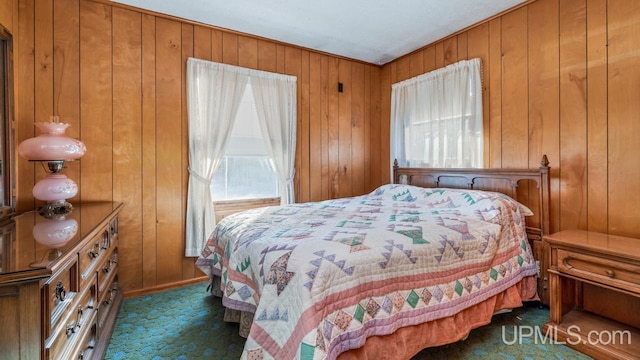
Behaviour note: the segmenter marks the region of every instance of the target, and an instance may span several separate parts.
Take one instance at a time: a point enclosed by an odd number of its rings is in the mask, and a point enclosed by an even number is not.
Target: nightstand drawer
[[[640,293],[640,266],[633,264],[609,258],[599,257],[572,251],[561,249],[557,249],[558,263],[558,270],[562,273],[616,287],[637,293]]]

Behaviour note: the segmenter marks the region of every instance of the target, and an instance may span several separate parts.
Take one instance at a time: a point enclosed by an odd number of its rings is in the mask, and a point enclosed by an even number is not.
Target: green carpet
[[[238,336],[238,324],[225,323],[222,319],[224,311],[219,298],[207,295],[205,282],[157,293],[125,299],[117,319],[113,334],[105,359],[121,360],[138,359],[200,359],[231,360],[239,359],[243,347],[244,339]],[[412,360],[434,359],[561,359],[568,360],[589,358],[565,346],[550,343],[539,336],[515,336],[519,332],[526,334],[527,327],[541,326],[548,319],[549,310],[532,304],[505,314],[496,315],[490,325],[473,330],[466,340],[445,346],[427,349],[415,356]]]

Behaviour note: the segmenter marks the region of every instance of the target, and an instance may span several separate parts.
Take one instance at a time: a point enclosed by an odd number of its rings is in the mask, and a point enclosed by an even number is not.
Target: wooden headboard
[[[466,169],[444,168],[419,168],[399,167],[397,160],[394,161],[393,172],[393,182],[425,187],[435,187],[462,188],[500,192],[509,196],[531,209],[534,215],[526,218],[526,231],[532,250],[541,270],[538,285],[538,292],[543,303],[548,304],[547,277],[546,271],[548,264],[543,247],[542,237],[550,232],[549,220],[550,222],[549,205],[550,198],[549,163],[546,155],[543,154],[539,169],[486,169],[480,168]]]

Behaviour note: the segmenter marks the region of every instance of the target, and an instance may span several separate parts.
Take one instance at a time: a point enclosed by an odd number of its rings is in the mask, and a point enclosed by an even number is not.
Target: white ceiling
[[[521,3],[527,0],[401,0],[397,1],[381,0],[209,0],[111,0],[121,3],[198,22],[279,41],[367,62],[381,65]]]

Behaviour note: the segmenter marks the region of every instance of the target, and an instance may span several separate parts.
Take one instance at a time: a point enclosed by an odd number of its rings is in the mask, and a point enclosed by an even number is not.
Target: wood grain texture
[[[528,167],[528,149],[527,142],[521,140],[527,138],[528,128],[528,99],[527,48],[521,44],[527,44],[527,8],[525,7],[509,13],[502,17],[502,93],[503,97],[501,130],[502,146],[504,150],[502,154],[502,167]]]
[[[126,210],[119,215],[119,230],[128,235],[128,240],[119,245],[119,267],[123,273],[140,273],[142,269],[138,254],[142,253],[143,241],[142,220],[139,215],[142,211],[142,178],[128,175],[142,172],[142,96],[142,50],[142,18],[140,13],[122,9],[113,8],[113,36],[121,40],[113,45],[113,81],[114,85],[113,102],[118,105],[113,107],[113,139],[131,139],[127,141],[119,141],[113,143],[113,197],[125,201]],[[138,288],[142,286],[142,277],[124,277],[119,283],[125,288]]]
[[[339,124],[338,129],[339,133],[338,137],[339,141],[338,159],[339,163],[338,192],[338,197],[344,197],[352,193],[352,181],[353,175],[351,146],[352,138],[352,99],[353,89],[352,85],[351,63],[340,59],[338,67],[339,81],[346,85],[343,89],[338,98],[339,102],[338,110]]]
[[[458,61],[458,48],[457,37],[454,36],[444,40],[442,43],[443,45],[443,65],[446,66],[454,63]]]
[[[351,171],[352,186],[349,193],[355,195],[363,195],[365,192],[365,170],[364,166],[365,146],[364,134],[365,128],[364,108],[365,90],[365,73],[364,71],[365,65],[358,63],[353,63],[351,67],[351,82],[353,90],[351,94],[351,128]]]
[[[586,93],[586,1],[577,1],[560,2],[559,11],[559,30],[561,34],[559,55],[560,71],[560,178],[561,185],[560,194],[560,220],[559,229],[586,228],[587,201],[586,176],[586,108],[587,104]]]
[[[371,66],[370,71],[371,84],[370,89],[370,94],[369,98],[371,102],[366,108],[370,112],[370,116],[366,116],[369,121],[370,135],[365,137],[370,141],[370,156],[365,158],[369,160],[370,164],[369,181],[369,190],[372,191],[380,185],[386,183],[386,179],[383,178],[383,170],[387,164],[383,159],[383,153],[389,153],[387,146],[385,144],[385,140],[388,144],[389,139],[383,139],[381,133],[382,123],[381,112],[383,106],[381,96],[381,69]]]
[[[19,2],[16,0],[0,0],[0,22],[9,32],[13,34],[15,30],[14,29],[14,14],[18,14],[17,6]],[[16,9],[14,12],[14,8]]]
[[[308,111],[309,135],[309,140],[308,144],[309,150],[309,201],[318,201],[323,199],[323,184],[325,180],[323,178],[323,140],[324,136],[322,126],[322,95],[323,91],[322,76],[322,55],[315,53],[309,53],[309,107]]]
[[[87,152],[80,161],[81,173],[79,184],[79,201],[111,201],[113,197],[112,149],[113,145],[113,97],[112,44],[112,8],[103,4],[80,1],[80,113],[81,118],[80,137],[87,147]]]
[[[61,25],[54,28],[53,39],[54,50],[53,57],[54,93],[54,113],[60,117],[60,121],[71,124],[66,130],[65,135],[75,138],[80,138],[80,108],[77,100],[79,96],[80,88],[79,48],[80,44],[79,25],[79,0],[63,0],[53,2],[53,22]],[[80,182],[80,161],[65,163],[65,175],[77,182]],[[38,121],[48,121],[43,118]],[[73,202],[78,199],[69,199]]]
[[[189,164],[189,138],[188,125],[187,102],[186,71],[181,71],[181,84],[185,85],[180,87],[181,93],[181,162],[182,164],[181,169],[188,168]],[[189,58],[194,56],[194,44],[195,30],[193,25],[182,23],[182,37],[181,42],[182,60],[182,64],[185,64]],[[181,171],[181,193],[182,197],[181,206],[181,234],[186,234],[186,222],[187,200],[189,176],[188,172]],[[185,257],[182,260],[182,270],[181,279],[188,278],[195,278],[204,274],[203,272],[195,266],[193,259]],[[182,241],[182,247],[181,251],[185,253],[186,243]]]
[[[420,75],[424,73],[424,53],[422,50],[413,53],[407,57],[409,64],[409,78],[414,77]]]
[[[625,1],[608,2],[608,87],[608,163],[608,225],[610,233],[626,236],[640,237],[640,222],[637,215],[637,206],[640,202],[640,193],[637,189],[640,184],[639,150],[637,136],[640,132],[640,87],[640,71],[637,60],[640,43],[638,36],[640,32],[640,3],[627,0]]]
[[[156,199],[157,203],[157,256],[158,266],[156,270],[159,283],[174,282],[182,279],[182,256],[175,256],[184,250],[184,243],[176,240],[184,238],[182,231],[182,174],[183,168],[181,151],[182,145],[181,107],[182,102],[180,89],[183,69],[181,43],[181,23],[174,20],[156,19],[156,120],[157,162],[156,173],[157,179],[156,188],[158,195]]]
[[[569,228],[579,228],[629,236],[640,237],[640,224],[634,219],[634,208],[639,201],[638,192],[638,147],[632,144],[640,126],[638,105],[640,72],[637,68],[636,54],[640,49],[639,33],[640,9],[637,3],[632,1],[578,0],[538,0],[478,24],[455,35],[428,45],[413,53],[384,65],[381,71],[381,125],[390,115],[390,107],[384,103],[390,101],[391,85],[411,71],[416,53],[422,53],[425,73],[446,65],[448,49],[453,49],[453,38],[457,38],[457,60],[464,60],[464,44],[466,35],[467,58],[480,57],[483,63],[483,106],[485,138],[485,167],[538,167],[541,154],[546,154],[551,162],[551,231]]]
[[[503,77],[502,68],[503,57],[502,50],[502,31],[501,18],[497,18],[489,22],[489,94],[488,92],[490,112],[489,110],[489,158],[488,163],[489,167],[496,168],[502,167],[502,75]]]
[[[490,108],[489,103],[490,95],[489,68],[489,27],[487,22],[469,30],[467,38],[467,55],[468,59],[480,58],[482,66],[482,88],[483,94],[482,98],[483,116],[483,140],[485,145],[483,152],[483,162],[485,167],[488,167],[490,156],[489,148],[490,146],[490,119],[489,112]]]
[[[156,114],[156,71],[155,67],[156,59],[156,20],[154,16],[143,14],[142,19],[141,40],[142,58],[141,64],[142,98],[141,141],[142,161],[142,210],[139,215],[142,223],[142,248],[136,259],[139,271],[137,276],[127,276],[128,273],[120,272],[120,277],[125,281],[131,282],[142,281],[141,287],[146,288],[158,285],[156,272],[157,264],[157,250],[158,246],[157,239],[157,184],[156,171],[157,167]],[[125,246],[126,239],[124,235],[120,239],[120,247]],[[136,289],[134,287],[124,289]]]
[[[188,178],[188,124],[185,64],[188,56],[197,58],[298,76],[298,128],[295,188],[300,201],[328,199],[332,197],[352,195],[352,183],[360,194],[367,190],[365,184],[374,168],[366,168],[371,156],[365,155],[368,139],[366,127],[370,120],[380,121],[380,92],[379,67],[279,43],[195,24],[102,1],[82,0],[15,0],[20,10],[15,12],[20,31],[16,38],[21,60],[16,69],[20,92],[17,96],[17,140],[35,136],[33,121],[46,121],[56,108],[73,124],[68,135],[81,138],[87,144],[88,152],[82,160],[69,165],[68,173],[81,186],[78,201],[112,199],[126,203],[121,222],[121,272],[118,277],[123,291],[137,290],[182,282],[203,275],[194,265],[194,258],[184,258],[184,227]],[[40,169],[25,161],[19,163],[18,201],[22,210],[32,209],[34,205],[31,189]],[[340,98],[336,87],[339,80],[344,83],[349,99]],[[340,161],[348,164],[348,175],[338,173]],[[383,148],[376,146],[377,156],[381,156]],[[377,165],[378,179],[382,167]],[[356,101],[350,100],[354,90]],[[376,123],[379,138],[381,127]]]
[[[122,233],[122,256],[130,260],[129,271],[119,274],[125,292],[183,281],[201,275],[183,255],[186,184],[185,59],[189,56],[299,76],[299,128],[296,191],[311,200],[322,200],[372,189],[390,180],[389,132],[391,84],[444,66],[449,61],[480,57],[483,61],[483,110],[485,117],[485,164],[490,167],[537,166],[542,152],[551,160],[551,228],[580,227],[640,238],[640,229],[632,211],[638,200],[638,151],[630,134],[638,133],[638,73],[635,55],[640,47],[637,36],[640,11],[634,1],[576,0],[539,0],[477,25],[380,67],[282,44],[149,13],[117,10],[118,4],[87,0],[15,0],[12,14],[16,57],[16,142],[35,135],[33,122],[46,120],[56,108],[73,123],[70,133],[81,138],[89,147],[85,159],[70,165],[68,174],[81,185],[78,200],[104,199],[131,202],[131,227]],[[18,157],[18,208],[24,211],[34,207],[31,189],[40,169]],[[120,57],[139,53],[139,64],[118,64]],[[126,183],[114,178],[125,171],[137,180]],[[138,31],[127,19],[140,15]],[[127,233],[140,234],[140,239],[127,243]],[[337,93],[337,82],[343,82],[345,93]],[[122,151],[133,153],[122,158]]]
[[[539,167],[541,154],[546,154],[551,163],[559,164],[559,86],[558,82],[559,70],[559,47],[557,39],[558,29],[558,2],[543,0],[529,6],[527,16],[528,30],[528,90],[529,94],[528,115],[529,122],[528,143],[528,167]],[[552,197],[551,216],[558,223],[557,210],[560,205],[556,191]],[[559,185],[557,177],[559,167],[552,167],[552,174],[551,189],[557,189]],[[528,193],[535,194],[535,188],[531,188]]]
[[[300,177],[299,186],[301,194],[300,202],[307,202],[311,200],[311,189],[310,184],[313,173],[310,172],[310,162],[311,150],[310,143],[312,135],[310,131],[310,69],[309,65],[310,61],[310,55],[308,50],[302,50],[300,61],[300,74],[298,78],[299,85],[298,86],[299,91],[298,96],[300,103],[298,107],[300,112],[298,117],[300,128],[298,139],[300,139],[300,143],[296,145],[296,149],[300,149],[300,164],[298,168],[300,173]]]
[[[16,144],[21,142],[35,135],[35,129],[33,124],[35,120],[35,81],[34,77],[35,61],[35,41],[34,37],[35,29],[35,5],[33,1],[20,1],[18,9],[18,31],[14,33],[14,42],[17,46],[13,53],[17,58],[14,67],[15,76],[14,81],[17,86],[15,115],[16,121]],[[18,155],[16,164],[18,180],[16,192],[16,208],[19,213],[35,208],[35,201],[32,194],[32,189],[35,184],[35,165]]]
[[[337,88],[340,78],[338,68],[340,63],[340,59],[331,59],[330,57],[328,67],[328,79],[327,83],[328,103],[328,122],[327,126],[328,136],[328,147],[329,179],[329,199],[339,198],[339,185],[341,170],[339,159],[340,140],[339,113],[339,95]]]
[[[587,0],[587,96],[588,100],[587,107],[587,222],[587,231],[607,232],[608,226],[608,201],[607,197],[608,191],[608,167],[607,160],[608,156],[607,95],[608,82],[607,75],[607,0]]]

